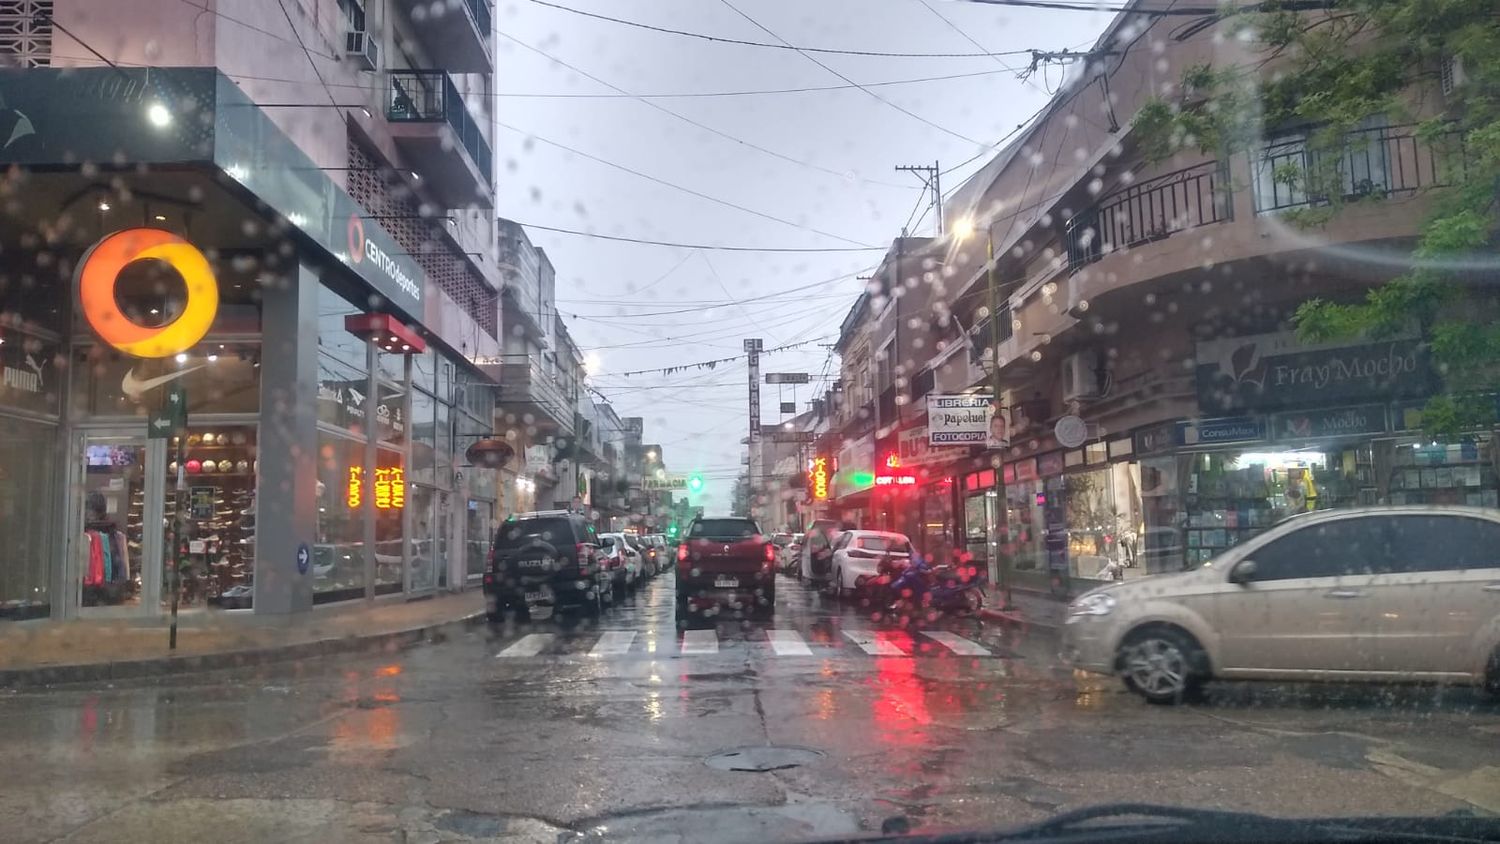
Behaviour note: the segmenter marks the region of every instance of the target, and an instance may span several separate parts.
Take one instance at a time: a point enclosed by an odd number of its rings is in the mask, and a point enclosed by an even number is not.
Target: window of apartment
[[[1346,134],[1341,145],[1332,152],[1309,149],[1309,141],[1317,127],[1304,126],[1271,135],[1252,161],[1256,211],[1260,213],[1325,204],[1334,190],[1347,199],[1386,194],[1392,189],[1389,145],[1393,142],[1385,116],[1377,115],[1362,121],[1359,127]]]
[[[894,365],[895,347],[893,338],[884,345],[876,355],[876,388],[878,392],[883,393],[894,385]]]
[[[362,32],[366,31],[365,11],[360,0],[338,0],[339,8],[348,20],[350,31]]]

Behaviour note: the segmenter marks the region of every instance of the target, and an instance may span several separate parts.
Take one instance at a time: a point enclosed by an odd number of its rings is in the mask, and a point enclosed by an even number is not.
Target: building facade
[[[6,123],[0,226],[0,354],[4,355],[0,505],[7,534],[0,556],[0,619],[159,617],[176,585],[185,613],[237,609],[279,616],[345,600],[459,588],[480,570],[499,509],[495,471],[465,465],[465,446],[495,429],[496,378],[475,363],[502,355],[488,110],[494,58],[487,4],[466,2],[440,20],[417,14],[420,4],[243,2],[229,14],[162,0],[101,3],[37,0],[7,5],[25,36],[0,38],[0,110]]]
[[[1311,168],[1310,126],[1267,127],[1261,142],[1217,153],[1184,152],[1161,161],[1138,135],[1132,118],[1151,95],[1171,95],[1184,70],[1241,48],[1212,25],[1169,37],[1147,15],[1122,12],[1086,62],[1029,128],[945,202],[947,230],[971,235],[898,240],[880,270],[894,279],[860,298],[841,330],[843,430],[817,447],[836,462],[832,510],[862,525],[902,530],[927,554],[969,553],[1019,581],[1073,594],[1109,577],[1182,570],[1300,511],[1367,504],[1432,502],[1495,506],[1499,488],[1494,432],[1480,429],[1445,443],[1421,436],[1421,406],[1442,386],[1420,327],[1375,341],[1306,344],[1292,331],[1295,308],[1312,297],[1351,302],[1403,270],[1433,194],[1455,178],[1438,145],[1410,124],[1375,114],[1347,135],[1336,163],[1349,203],[1314,233],[1292,222],[1298,211],[1327,203],[1298,189],[1288,171]],[[932,435],[931,396],[996,396],[999,413],[985,446],[947,444]],[[1445,97],[1434,82],[1419,82],[1411,91],[1413,121],[1439,113]]]

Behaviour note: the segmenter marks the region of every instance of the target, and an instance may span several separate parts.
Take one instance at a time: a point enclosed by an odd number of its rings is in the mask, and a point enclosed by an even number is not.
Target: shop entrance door
[[[155,614],[160,604],[163,554],[165,542],[164,484],[166,445],[164,440],[149,440],[140,435],[117,432],[84,432],[77,435],[73,503],[70,516],[67,572],[79,616],[90,617]]]

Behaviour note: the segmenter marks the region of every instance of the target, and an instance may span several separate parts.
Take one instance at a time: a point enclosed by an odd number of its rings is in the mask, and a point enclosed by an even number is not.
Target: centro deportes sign
[[[355,213],[349,217],[347,228],[350,261],[357,269],[367,261],[370,268],[380,273],[396,287],[417,303],[421,302],[421,288],[401,264],[372,238],[367,236],[363,220]]]

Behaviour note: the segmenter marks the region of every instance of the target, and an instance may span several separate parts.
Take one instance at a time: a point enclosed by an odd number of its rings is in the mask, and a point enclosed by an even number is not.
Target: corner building
[[[499,355],[500,280],[496,269],[488,109],[493,63],[487,3],[460,3],[441,20],[413,14],[426,3],[287,3],[290,23],[277,2],[209,3],[206,10],[168,0],[109,3],[25,0],[0,9],[0,260],[0,348],[5,374],[0,386],[0,620],[160,618],[170,600],[169,543],[183,477],[182,612],[286,615],[344,601],[460,589],[483,569],[471,546],[493,533],[498,511],[495,470],[466,466],[464,448],[493,431],[496,382],[470,362]],[[215,297],[201,297],[179,265],[147,254],[113,272],[113,304],[128,323],[152,331],[217,298],[205,335],[164,357],[110,340],[110,327],[85,315],[76,278],[96,243],[131,229],[165,233],[205,260]],[[172,437],[168,400],[186,397],[187,428]]]

